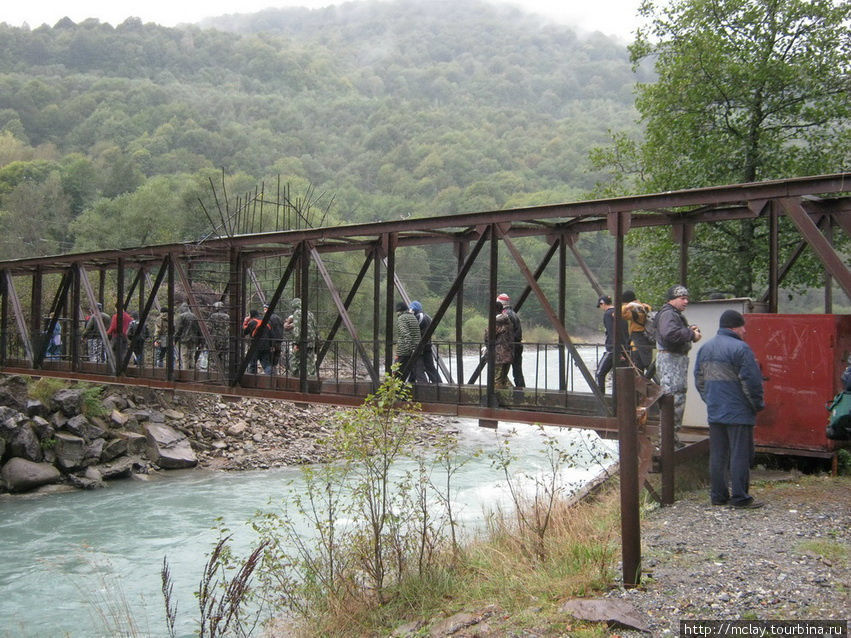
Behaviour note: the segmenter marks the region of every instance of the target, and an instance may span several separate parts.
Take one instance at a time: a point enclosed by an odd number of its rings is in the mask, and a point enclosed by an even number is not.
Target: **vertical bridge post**
[[[630,367],[616,367],[615,372],[616,404],[619,433],[619,452],[622,553],[623,584],[629,588],[640,584],[641,562],[638,469],[638,434],[637,429],[634,372]]]

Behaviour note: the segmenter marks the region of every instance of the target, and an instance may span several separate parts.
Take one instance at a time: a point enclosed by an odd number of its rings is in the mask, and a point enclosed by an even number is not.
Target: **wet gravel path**
[[[706,491],[685,494],[672,506],[648,512],[642,523],[643,578],[641,586],[631,590],[615,589],[609,595],[629,602],[647,620],[652,636],[680,636],[680,620],[766,620],[851,619],[851,478],[804,477],[800,479],[761,484],[751,491],[767,505],[758,510],[738,510],[710,505]],[[635,631],[623,630],[615,632],[622,637],[649,635]]]

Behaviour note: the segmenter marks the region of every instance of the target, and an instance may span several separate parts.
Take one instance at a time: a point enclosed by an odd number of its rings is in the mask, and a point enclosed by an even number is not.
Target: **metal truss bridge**
[[[830,312],[830,288],[833,281],[851,298],[851,273],[832,244],[834,228],[851,235],[851,173],[828,175],[496,211],[373,223],[233,235],[196,242],[125,248],[0,262],[0,372],[174,389],[346,405],[357,404],[376,389],[392,364],[396,301],[411,302],[408,287],[422,288],[417,266],[426,254],[430,272],[442,275],[427,282],[432,295],[442,286],[442,297],[430,299],[432,321],[411,361],[431,344],[442,374],[442,384],[416,383],[413,396],[429,412],[479,419],[484,424],[511,421],[589,428],[621,439],[621,467],[641,455],[637,441],[624,451],[624,433],[647,431],[639,422],[659,397],[658,388],[626,368],[618,370],[618,405],[600,391],[591,372],[595,357],[573,339],[566,302],[569,272],[585,275],[589,300],[610,291],[618,308],[624,286],[624,239],[635,229],[668,226],[679,246],[678,283],[688,283],[689,244],[697,224],[749,219],[766,224],[767,288],[764,299],[770,312],[777,312],[779,285],[807,246],[825,266],[825,311]],[[510,292],[515,310],[522,318],[526,304],[534,304],[558,336],[557,344],[525,343],[526,388],[506,390],[495,387],[492,346],[480,357],[481,343],[464,342],[463,331],[469,299],[490,304],[500,292]],[[281,361],[267,374],[255,372],[260,336],[245,335],[242,322],[251,309],[268,304],[261,323],[289,314],[293,297],[301,298],[299,324],[307,326],[313,314],[318,320],[316,340],[310,343],[305,329],[299,340],[284,341]],[[613,239],[612,280],[600,282],[575,246],[584,233],[608,233]],[[115,314],[122,327],[127,309],[136,311],[139,323],[151,326],[162,317],[158,348],[140,332],[130,341],[92,351],[92,341],[110,344],[108,317]],[[185,303],[199,321],[202,358],[195,366],[167,353],[177,352],[178,307]],[[780,263],[779,229],[783,217],[799,232],[799,243],[785,263]],[[213,329],[210,316],[219,302],[228,316],[225,333]],[[487,318],[487,335],[495,335],[495,315],[488,306],[479,309]],[[96,330],[83,339],[87,317],[93,317]],[[664,484],[662,500],[672,500],[673,486]],[[61,346],[51,348],[51,338],[61,333]],[[664,431],[667,409],[662,398],[661,420]]]

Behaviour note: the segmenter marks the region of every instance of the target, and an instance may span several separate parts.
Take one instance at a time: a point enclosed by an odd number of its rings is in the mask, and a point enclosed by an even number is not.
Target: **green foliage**
[[[30,397],[41,402],[45,405],[50,405],[53,395],[60,390],[68,387],[67,381],[50,377],[42,377],[30,383],[28,389],[28,393]]]
[[[600,192],[652,192],[835,172],[849,166],[851,100],[846,82],[851,68],[851,43],[846,36],[851,5],[830,0],[773,0],[766,2],[743,2],[739,0],[675,0],[661,3],[647,0],[639,11],[647,21],[629,50],[636,69],[645,61],[652,61],[658,80],[639,84],[636,103],[645,131],[642,143],[622,133],[614,134],[612,147],[596,150],[591,160],[596,169],[609,168],[618,178]],[[697,292],[725,291],[738,296],[758,296],[766,284],[767,221],[750,219],[742,221],[699,225],[690,244],[690,286]],[[674,282],[675,246],[665,231],[645,231],[630,239],[641,251],[640,288],[657,295]],[[784,284],[796,289],[819,282],[822,273],[809,256],[799,260]],[[791,253],[795,243],[786,231],[781,238],[781,262]]]
[[[105,212],[98,200],[118,201],[158,175],[201,175],[213,168],[251,176],[251,187],[280,171],[285,180],[301,180],[337,197],[343,220],[353,222],[486,209],[536,200],[542,203],[588,189],[594,177],[585,172],[584,149],[604,141],[606,126],[632,117],[629,63],[623,45],[604,37],[582,39],[566,28],[540,24],[538,18],[476,2],[448,7],[427,3],[359,3],[329,11],[278,10],[212,21],[221,30],[190,27],[171,29],[130,20],[116,27],[90,20],[28,30],[0,24],[0,131],[0,170],[13,161],[55,160],[64,166],[63,181],[74,217],[97,207],[96,220]],[[184,232],[202,215],[195,198],[189,207],[162,203],[180,221],[168,240],[198,237]],[[101,245],[96,223],[74,226],[76,248]],[[376,42],[375,24],[383,25]]]
[[[462,326],[462,334],[464,342],[468,344],[481,344],[483,341],[483,337],[488,325],[488,319],[481,315],[473,313],[469,313],[471,316],[465,320]]]
[[[823,0],[774,0],[756,3],[733,0],[678,0],[665,4],[646,2],[640,10],[651,26],[641,31],[630,51],[635,64],[652,55],[658,82],[639,85],[637,106],[646,125],[645,160],[653,168],[650,184],[656,190],[741,182],[828,172],[847,164],[848,119],[851,109],[846,83],[851,66],[851,45],[847,37],[847,22],[851,14],[849,4]]]
[[[106,409],[102,402],[103,386],[91,385],[86,384],[82,386],[82,413],[87,417],[101,417],[106,416]]]
[[[380,607],[390,600],[403,582],[406,589],[419,579],[425,582],[435,577],[443,567],[444,549],[456,547],[455,520],[452,510],[452,478],[460,467],[454,443],[442,440],[431,455],[416,446],[417,405],[410,402],[410,386],[391,376],[361,407],[339,413],[334,420],[334,432],[328,446],[337,454],[337,461],[303,469],[303,487],[284,496],[281,512],[257,514],[251,522],[266,546],[258,573],[259,586],[253,597],[276,610],[286,609],[302,622],[315,626],[335,616],[335,611],[355,601],[358,606]]]
[[[493,534],[511,536],[522,556],[541,561],[547,559],[550,549],[549,541],[557,508],[563,505],[572,492],[563,477],[564,471],[573,464],[578,453],[588,451],[585,446],[580,450],[563,448],[554,437],[545,433],[541,427],[542,444],[541,449],[544,467],[543,471],[527,471],[516,473],[517,457],[511,449],[511,436],[504,437],[501,445],[491,454],[491,465],[502,473],[514,506],[510,514],[497,510],[491,514],[490,525]],[[591,556],[599,560],[598,551],[582,545],[582,561]],[[607,454],[595,460],[601,464],[609,459]],[[513,522],[508,522],[508,516],[513,517]]]
[[[837,451],[837,471],[839,475],[851,475],[851,452],[844,448]]]

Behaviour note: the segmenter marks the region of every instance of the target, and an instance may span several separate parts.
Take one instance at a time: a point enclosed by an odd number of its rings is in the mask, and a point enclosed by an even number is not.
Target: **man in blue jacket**
[[[713,505],[730,505],[736,508],[756,509],[764,505],[749,494],[749,470],[754,454],[753,430],[757,413],[764,408],[762,375],[752,350],[743,340],[745,333],[745,320],[741,313],[734,310],[727,310],[721,315],[717,334],[698,351],[694,371],[696,387],[707,407],[710,436],[710,497]],[[730,490],[727,483],[729,472]]]

